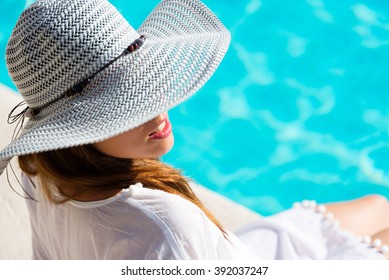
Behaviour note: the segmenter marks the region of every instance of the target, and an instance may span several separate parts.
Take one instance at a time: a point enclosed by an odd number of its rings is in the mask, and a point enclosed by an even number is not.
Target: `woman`
[[[9,122],[21,121],[21,133],[0,154],[0,173],[5,169],[12,157],[18,156],[22,173],[22,185],[32,198],[28,203],[32,225],[34,258],[39,259],[221,259],[250,258],[285,259],[384,259],[388,249],[381,241],[389,243],[389,224],[384,222],[389,209],[386,199],[378,196],[372,196],[348,203],[328,205],[328,209],[350,230],[382,239],[383,241],[361,240],[340,228],[331,218],[324,206],[318,206],[313,202],[305,202],[278,215],[250,224],[233,234],[224,228],[201,203],[191,189],[188,181],[176,170],[160,162],[158,158],[170,150],[174,141],[167,111],[195,93],[215,71],[227,50],[230,39],[229,33],[211,11],[197,0],[165,0],[160,3],[136,32],[107,0],[70,1],[40,0],[25,10],[19,19],[8,43],[6,56],[9,73],[25,100],[26,106],[20,113],[11,112]]]

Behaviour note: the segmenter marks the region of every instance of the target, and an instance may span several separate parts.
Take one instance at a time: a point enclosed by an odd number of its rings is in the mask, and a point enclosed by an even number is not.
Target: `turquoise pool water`
[[[205,4],[212,8],[231,31],[233,40],[229,52],[215,75],[194,97],[171,111],[171,118],[174,126],[176,146],[163,160],[179,168],[205,186],[239,202],[264,215],[272,214],[287,208],[296,200],[313,199],[322,202],[350,199],[370,193],[379,193],[389,198],[389,84],[387,64],[389,60],[389,2],[376,0],[365,1],[293,0],[204,0]],[[4,0],[0,3],[0,82],[14,88],[6,73],[3,56],[7,39],[19,14],[30,1]],[[154,0],[135,2],[111,0],[135,27],[139,26],[148,13],[159,1]]]

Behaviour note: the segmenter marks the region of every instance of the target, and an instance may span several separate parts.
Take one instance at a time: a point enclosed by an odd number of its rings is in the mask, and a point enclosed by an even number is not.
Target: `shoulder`
[[[224,237],[222,233],[216,225],[210,221],[203,211],[193,203],[177,195],[158,190],[143,188],[138,185],[138,187],[131,186],[126,197],[121,202],[132,206],[142,213],[143,219],[163,233],[166,239],[168,239],[170,246],[177,248],[184,259],[203,259],[220,257],[218,254],[218,247],[223,247],[223,244],[228,242]]]
[[[50,232],[58,230],[60,236],[64,230],[71,233],[68,241],[75,246],[75,252],[81,243],[84,248],[88,247],[95,257],[101,259],[215,259],[230,258],[236,254],[230,254],[231,248],[230,243],[225,239],[221,231],[212,223],[201,209],[191,202],[179,196],[158,190],[143,188],[139,183],[125,190],[116,196],[102,201],[86,202],[70,201],[62,205],[53,205],[41,197],[40,202],[34,204],[34,217],[48,221],[45,227],[39,230]],[[46,229],[48,224],[53,226],[51,230]],[[86,254],[87,250],[83,250],[82,254]],[[92,258],[89,254],[84,258]],[[37,191],[41,187],[37,184]],[[40,222],[34,225],[39,226]]]
[[[130,195],[128,196],[131,202],[139,204],[143,208],[148,210],[152,215],[157,217],[170,225],[175,223],[177,227],[181,223],[187,224],[189,218],[192,223],[201,222],[207,217],[201,209],[191,202],[178,195],[169,193],[159,190],[150,189],[141,187],[140,186],[130,189]]]
[[[84,224],[94,228],[93,233],[100,240],[112,240],[109,253],[114,258],[149,259],[205,259],[230,258],[225,247],[229,244],[217,226],[210,221],[203,211],[193,203],[177,195],[158,190],[143,188],[141,184],[136,184],[125,190],[118,195],[107,200],[88,203],[71,202],[71,207],[75,207]]]

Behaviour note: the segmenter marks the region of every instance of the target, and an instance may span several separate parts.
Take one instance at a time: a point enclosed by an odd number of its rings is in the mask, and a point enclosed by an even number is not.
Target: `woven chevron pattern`
[[[39,113],[28,120],[19,136],[0,152],[0,174],[13,156],[34,153],[97,142],[114,136],[134,128],[152,119],[161,113],[170,109],[194,94],[214,73],[228,49],[230,38],[229,33],[215,15],[203,4],[197,0],[163,0],[153,11],[136,32],[131,26],[109,2],[102,0],[73,1],[39,0],[22,13],[13,31],[6,50],[6,60],[10,76],[30,108],[39,109]],[[141,35],[145,35],[146,39],[145,43],[138,51],[122,56],[108,67],[96,75],[81,93],[68,97],[64,96],[64,92],[79,82],[95,73],[105,65],[120,55],[127,46]]]

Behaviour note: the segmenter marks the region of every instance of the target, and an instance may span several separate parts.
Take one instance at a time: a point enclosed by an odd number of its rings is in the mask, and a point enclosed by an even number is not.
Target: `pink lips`
[[[159,125],[161,126],[164,122],[165,123],[163,128],[161,131],[157,131],[152,133],[149,135],[149,139],[152,139],[157,140],[167,138],[172,132],[172,128],[171,123],[170,123],[168,118],[166,114],[165,120],[164,118],[163,122]]]

